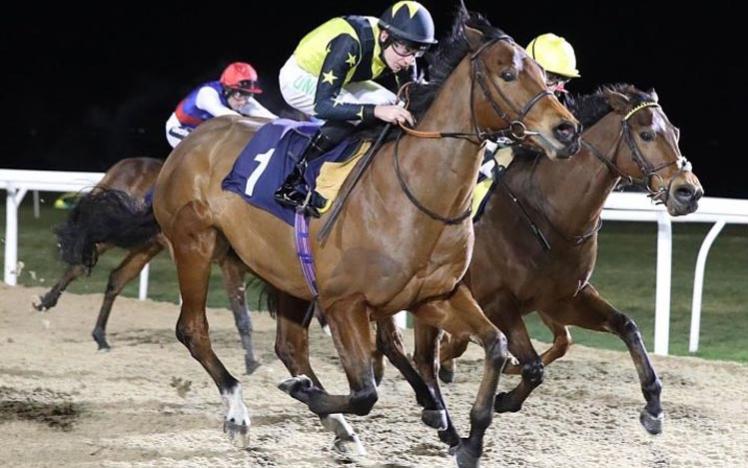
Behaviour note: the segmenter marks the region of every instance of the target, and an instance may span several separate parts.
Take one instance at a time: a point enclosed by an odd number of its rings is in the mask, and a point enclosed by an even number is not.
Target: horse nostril
[[[558,140],[564,144],[570,144],[575,140],[577,135],[577,131],[576,127],[573,123],[569,122],[563,122],[554,129],[554,135]]]
[[[691,186],[688,185],[684,186],[678,187],[675,191],[674,195],[679,201],[687,203],[698,200],[701,196],[701,193]]]

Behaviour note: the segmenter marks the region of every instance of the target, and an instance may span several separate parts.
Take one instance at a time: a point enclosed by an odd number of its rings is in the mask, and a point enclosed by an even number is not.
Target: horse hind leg
[[[46,293],[39,297],[39,303],[35,302],[32,304],[35,309],[40,312],[48,310],[54,307],[57,303],[62,293],[72,281],[85,274],[87,270],[85,266],[79,264],[69,266],[63,274],[59,281]]]
[[[369,312],[366,305],[359,297],[355,299],[338,301],[326,313],[331,329],[333,341],[346,374],[351,392],[347,395],[330,395],[323,389],[309,382],[293,387],[289,393],[294,398],[306,404],[316,414],[347,413],[366,416],[371,410],[378,398],[371,358],[372,348],[369,319]]]
[[[248,441],[250,422],[249,412],[243,401],[240,383],[226,369],[212,349],[208,329],[208,324],[205,310],[212,259],[216,249],[217,233],[211,224],[208,208],[198,202],[191,202],[181,208],[171,225],[176,227],[170,238],[175,260],[182,299],[182,305],[176,328],[176,336],[188,349],[190,353],[207,371],[217,386],[223,401],[225,409],[224,430],[232,440],[239,435],[239,445],[245,446]]]
[[[521,376],[521,380],[515,388],[508,392],[501,392],[497,394],[494,404],[495,411],[500,413],[507,412],[515,412],[520,411],[524,402],[534,389],[542,383],[544,378],[544,364],[533,347],[521,316],[516,316],[510,325],[500,327],[507,335],[509,351],[517,358]]]
[[[467,348],[470,340],[466,337],[456,337],[443,334],[440,344],[440,359],[441,361],[438,374],[443,383],[453,383],[456,375],[456,359],[463,355]]]
[[[92,332],[92,336],[97,343],[99,351],[108,351],[111,349],[106,339],[106,327],[113,304],[116,298],[130,281],[137,277],[147,263],[164,248],[156,242],[149,242],[149,243],[136,249],[130,251],[125,258],[116,269],[111,272],[108,281],[103,302],[101,306],[95,327]]]
[[[309,351],[308,330],[304,322],[309,303],[303,300],[288,295],[284,293],[278,293],[276,321],[277,327],[275,350],[277,355],[293,377],[280,383],[279,388],[289,394],[298,391],[299,387],[315,387],[323,389],[322,385],[311,366],[309,359]],[[366,451],[353,429],[342,414],[338,413],[319,415],[323,426],[334,434],[333,449],[341,453],[362,456],[366,455]]]
[[[222,272],[224,287],[227,293],[237,329],[245,352],[245,368],[248,375],[252,374],[262,363],[255,356],[253,341],[253,328],[251,316],[246,305],[245,288],[245,283],[244,278],[247,271],[246,267],[233,251],[228,251],[219,262]]]
[[[68,266],[62,277],[47,293],[39,297],[39,302],[31,304],[38,311],[44,311],[53,308],[57,303],[61,295],[72,282],[84,274],[88,273],[88,269],[83,264],[73,264]],[[96,244],[97,253],[97,257],[109,249],[109,246],[104,244]]]
[[[415,369],[406,355],[402,336],[395,323],[393,316],[377,321],[377,349],[387,357],[409,383],[416,393],[416,400],[419,405],[424,408],[422,412],[422,421],[428,426],[443,432],[454,427],[449,418],[437,385],[436,388],[429,386],[425,378]],[[455,435],[451,439],[454,444],[459,443],[459,436]],[[433,368],[434,357],[430,368]]]
[[[558,359],[566,355],[572,344],[573,340],[568,326],[556,322],[550,317],[542,311],[536,311],[553,335],[553,342],[549,348],[542,352],[540,356],[543,366],[547,366]],[[521,375],[522,371],[522,365],[518,362],[508,365],[503,373],[511,375]]]

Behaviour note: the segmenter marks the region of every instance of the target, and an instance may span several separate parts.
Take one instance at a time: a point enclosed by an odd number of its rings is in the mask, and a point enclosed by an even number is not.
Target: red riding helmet
[[[236,62],[229,65],[223,72],[220,78],[221,85],[228,89],[244,91],[244,92],[256,94],[262,93],[262,90],[257,83],[258,75],[254,68],[247,63],[241,62]]]

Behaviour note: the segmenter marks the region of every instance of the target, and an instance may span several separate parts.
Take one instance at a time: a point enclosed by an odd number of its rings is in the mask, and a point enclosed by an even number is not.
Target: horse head
[[[606,99],[615,116],[618,135],[611,150],[604,154],[594,147],[593,152],[615,173],[626,182],[640,186],[649,192],[649,196],[658,204],[664,204],[671,215],[675,216],[693,213],[698,207],[698,201],[703,195],[703,189],[697,177],[693,174],[691,165],[682,154],[679,147],[680,130],[671,123],[658,102],[658,97],[655,91],[644,92],[630,85],[618,85],[601,88],[600,92]]]
[[[551,159],[569,157],[579,151],[580,125],[571,113],[564,107],[547,87],[543,70],[512,38],[489,24],[479,15],[472,13],[463,22],[464,36],[470,46],[472,112],[476,130],[486,129],[508,137],[521,144],[539,149]]]

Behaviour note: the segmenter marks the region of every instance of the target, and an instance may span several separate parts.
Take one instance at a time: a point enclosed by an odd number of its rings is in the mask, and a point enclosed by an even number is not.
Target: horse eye
[[[655,134],[651,131],[643,131],[640,133],[640,137],[645,141],[653,141],[655,138]]]
[[[514,72],[510,71],[503,71],[500,76],[503,80],[508,82],[513,81],[516,79],[516,75]]]

